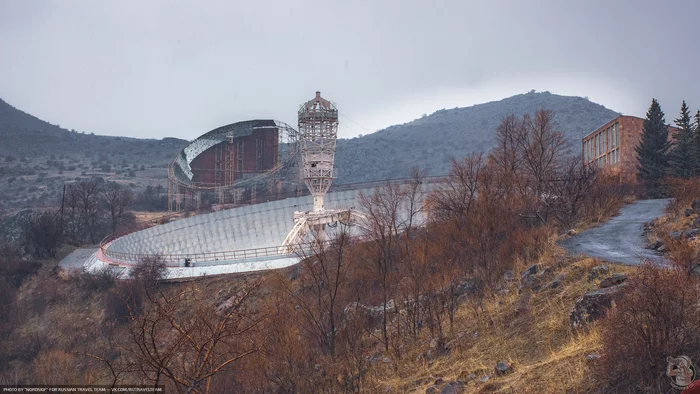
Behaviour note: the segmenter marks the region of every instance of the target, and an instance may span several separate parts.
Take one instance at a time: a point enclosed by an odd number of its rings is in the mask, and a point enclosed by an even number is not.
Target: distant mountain
[[[336,157],[337,184],[408,177],[414,165],[432,175],[448,174],[451,157],[460,158],[473,152],[486,152],[493,146],[495,131],[502,118],[511,114],[518,116],[544,108],[554,110],[556,122],[577,151],[582,135],[587,134],[616,116],[616,112],[583,98],[531,92],[496,101],[465,108],[445,109],[405,124],[393,126],[362,137],[338,140]],[[160,140],[103,136],[70,131],[44,121],[19,110],[0,99],[0,202],[9,207],[21,208],[55,203],[60,197],[59,193],[64,183],[96,176],[128,184],[136,191],[150,185],[166,185],[168,164],[175,154],[187,145],[187,141],[174,138],[164,138]]]
[[[162,140],[104,136],[81,133],[64,129],[17,109],[0,99],[0,155],[27,156],[40,157],[61,154],[65,155],[78,154],[97,154],[101,153],[109,155],[119,152],[123,155],[132,154],[139,164],[153,164],[153,157],[159,157],[158,164],[169,161],[164,156],[158,155],[160,151],[167,152],[169,159],[177,153],[177,148],[182,149],[188,141],[172,138],[166,138]],[[156,151],[149,154],[149,148]],[[142,157],[146,153],[151,157]],[[136,155],[137,151],[141,156]]]
[[[167,179],[167,166],[174,156],[187,145],[188,141],[172,138],[165,138],[161,140],[103,136],[70,131],[44,121],[13,107],[0,99],[0,212],[3,206],[14,209],[53,205],[60,202],[62,186],[67,183],[96,176],[130,185],[136,193],[148,186],[165,186]]]
[[[538,93],[530,92],[501,100],[464,108],[444,109],[408,123],[392,126],[375,133],[356,138],[338,140],[335,164],[338,175],[337,184],[406,177],[410,176],[413,165],[425,170],[429,176],[449,173],[451,157],[460,158],[473,152],[486,152],[493,147],[496,128],[503,118],[511,114],[518,116],[531,114],[542,108],[553,110],[556,114],[555,122],[571,144],[574,152],[578,149],[582,137],[617,116],[616,112],[581,97],[562,96],[545,92]]]

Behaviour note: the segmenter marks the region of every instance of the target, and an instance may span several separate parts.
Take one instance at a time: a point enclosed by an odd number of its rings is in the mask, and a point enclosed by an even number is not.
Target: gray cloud
[[[676,117],[682,98],[693,108],[700,108],[700,83],[696,82],[700,55],[696,22],[700,4],[694,0],[658,1],[434,1],[168,1],[0,1],[0,97],[22,109],[61,126],[103,134],[161,138],[171,136],[190,139],[222,124],[258,117],[273,117],[295,125],[296,107],[319,91],[338,104],[341,114],[341,136],[348,137],[409,120],[441,108],[469,105],[535,89],[588,97],[622,113],[643,116],[652,97],[659,98],[669,121]]]

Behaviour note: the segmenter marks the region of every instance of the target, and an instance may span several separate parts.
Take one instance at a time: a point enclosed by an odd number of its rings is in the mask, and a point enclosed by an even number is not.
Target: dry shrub
[[[700,314],[698,280],[677,269],[664,269],[649,265],[641,266],[639,274],[629,280],[625,296],[621,298],[606,319],[601,322],[601,340],[603,347],[603,356],[594,369],[595,378],[599,381],[599,387],[605,387],[606,391],[619,393],[634,392],[667,392],[671,389],[670,380],[665,374],[667,365],[666,358],[670,356],[686,355],[697,362],[700,358]]]
[[[91,292],[102,292],[111,289],[114,285],[118,276],[118,272],[108,267],[94,272],[84,272],[79,278],[79,285],[83,290]]]
[[[74,371],[78,370],[77,360],[74,355],[61,350],[42,350],[39,354],[33,361],[34,376],[33,377],[33,383],[38,384],[80,384],[81,380]]]
[[[664,236],[664,245],[668,248],[667,256],[675,267],[688,275],[693,275],[693,270],[697,267],[698,261],[698,251],[697,246],[693,245],[689,240],[682,237],[674,238],[670,236]]]
[[[671,197],[675,198],[668,207],[673,212],[677,212],[692,205],[693,200],[700,199],[700,178],[681,179],[677,178],[672,178],[667,181],[670,191]]]
[[[106,323],[113,323],[124,324],[132,320],[132,318],[139,316],[143,309],[144,297],[143,288],[132,282],[125,282],[118,284],[107,293],[106,302],[105,315],[104,319]]]
[[[161,255],[151,255],[142,258],[136,266],[132,269],[131,275],[133,278],[144,286],[151,287],[157,287],[160,281],[167,276],[167,269],[165,261]]]
[[[633,194],[631,189],[626,185],[622,183],[617,175],[605,172],[601,172],[598,176],[596,180],[587,194],[587,199],[585,203],[585,213],[584,220],[601,221],[617,213],[626,200],[632,198]]]
[[[39,262],[25,261],[23,260],[19,252],[14,248],[6,245],[4,246],[0,246],[0,277],[5,277],[10,284],[11,285],[18,289],[25,279],[35,274],[41,266]]]
[[[0,338],[4,338],[12,329],[12,320],[16,307],[16,291],[4,277],[0,277]]]

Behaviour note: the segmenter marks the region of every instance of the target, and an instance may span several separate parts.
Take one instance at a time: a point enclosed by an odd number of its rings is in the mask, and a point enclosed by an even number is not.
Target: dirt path
[[[559,243],[571,254],[582,254],[603,260],[631,265],[638,265],[645,259],[660,263],[660,257],[653,251],[645,248],[648,242],[642,235],[643,229],[643,224],[663,215],[664,209],[668,203],[669,199],[660,199],[656,200],[641,200],[623,207],[620,211],[619,215],[595,228],[584,231],[577,235],[569,238]]]

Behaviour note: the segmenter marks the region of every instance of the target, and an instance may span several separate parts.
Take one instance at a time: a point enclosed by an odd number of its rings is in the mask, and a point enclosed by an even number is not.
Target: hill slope
[[[487,152],[493,145],[495,131],[501,119],[511,114],[518,116],[544,108],[554,110],[556,115],[555,121],[576,149],[581,137],[616,116],[616,112],[583,98],[531,92],[496,101],[465,108],[438,111],[428,116],[400,125],[396,125],[366,136],[338,141],[336,157],[337,183],[341,184],[410,176],[411,170],[415,165],[430,175],[442,175],[448,173],[452,157],[460,158],[473,152]],[[95,175],[130,184],[137,191],[148,185],[165,185],[167,177],[167,165],[174,155],[188,143],[183,139],[165,138],[161,140],[103,136],[70,131],[44,121],[19,110],[0,99],[0,157],[0,186],[0,197],[7,206],[21,208],[55,203],[62,183]]]
[[[411,168],[416,165],[431,175],[446,174],[449,170],[451,157],[459,158],[474,152],[486,152],[492,147],[496,128],[502,119],[511,114],[518,116],[544,108],[554,110],[556,122],[574,148],[578,148],[582,136],[590,132],[618,115],[616,112],[581,97],[562,96],[547,92],[539,93],[531,92],[496,101],[464,108],[445,109],[405,124],[392,126],[372,134],[357,138],[338,140],[336,157],[337,183],[350,183],[410,176]]]
[[[138,150],[149,149],[155,150],[156,156],[161,157],[157,153],[162,150],[167,151],[169,160],[175,154],[177,149],[184,147],[187,141],[173,138],[165,138],[161,140],[103,136],[70,131],[42,120],[15,108],[0,98],[0,155],[26,156],[30,155],[36,157],[62,154],[66,155],[104,152],[106,155],[115,152],[132,153],[139,164],[152,164],[153,157],[144,157],[135,154]]]
[[[44,121],[13,107],[0,98],[0,207],[25,208],[56,204],[60,197],[59,193],[64,183],[97,175],[107,179],[127,183],[137,191],[149,185],[164,185],[167,178],[167,165],[174,155],[186,145],[188,141],[172,138],[165,138],[161,140],[103,136],[70,131]]]

